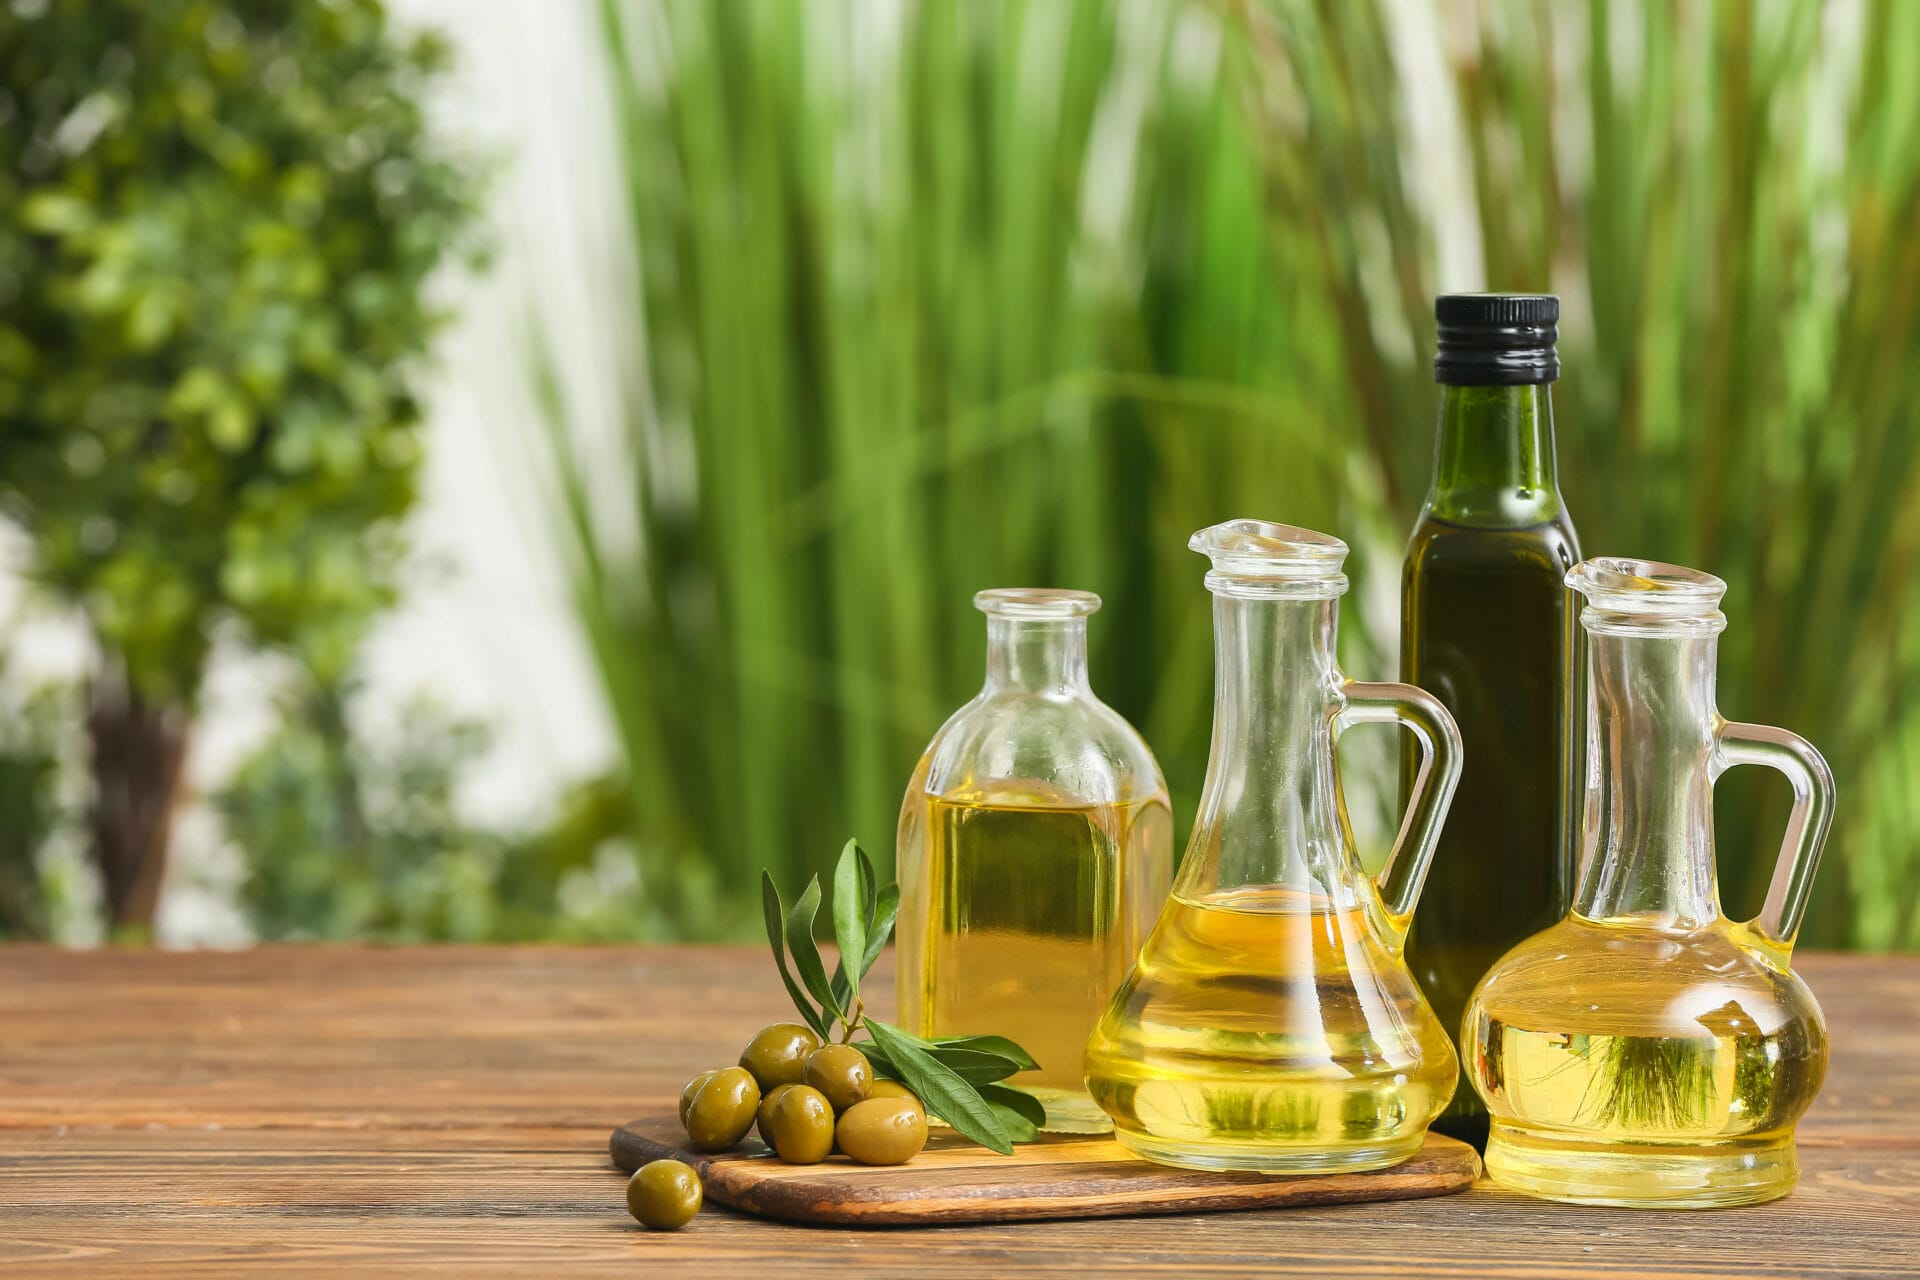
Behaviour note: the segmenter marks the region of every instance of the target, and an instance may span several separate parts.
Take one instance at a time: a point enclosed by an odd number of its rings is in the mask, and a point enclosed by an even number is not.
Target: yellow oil
[[[1743,943],[1742,926],[1721,920],[1687,930],[1596,922],[1575,916],[1521,944],[1489,971],[1469,1005],[1462,1036],[1468,1072],[1493,1118],[1486,1159],[1489,1174],[1504,1185],[1552,1198],[1593,1203],[1701,1207],[1755,1202],[1785,1194],[1798,1178],[1792,1126],[1811,1103],[1824,1077],[1828,1048],[1817,1004],[1802,982]]]
[[[1287,889],[1253,888],[1170,902],[1127,985],[1118,993],[1087,1048],[1088,1085],[1115,1121],[1116,1138],[1141,1156],[1181,1166],[1285,1173],[1384,1167],[1412,1156],[1452,1094],[1458,1070],[1452,1045],[1403,962],[1386,947],[1365,911]]]
[[[900,1002],[901,1024],[923,1037],[996,1034],[1018,1041],[1040,1065],[1010,1081],[1036,1095],[1046,1107],[1049,1130],[1103,1132],[1110,1123],[1085,1092],[1081,1067],[1086,1038],[1131,964],[1166,895],[1171,873],[1171,816],[1165,793],[1117,804],[1081,805],[1045,784],[1003,782],[924,800],[924,884],[903,883]],[[931,922],[923,935],[908,922],[921,917]],[[911,899],[926,894],[924,912]]]

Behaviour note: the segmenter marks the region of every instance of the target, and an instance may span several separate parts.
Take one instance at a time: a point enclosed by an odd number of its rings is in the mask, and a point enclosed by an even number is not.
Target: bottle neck
[[[1550,383],[1486,386],[1446,385],[1442,387],[1433,485],[1427,504],[1432,514],[1455,523],[1506,526],[1538,523],[1560,513],[1552,418]]]
[[[1347,885],[1345,825],[1339,812],[1333,741],[1333,713],[1343,679],[1335,656],[1338,599],[1284,600],[1215,596],[1216,680],[1213,731],[1207,777],[1181,878],[1180,891],[1193,896],[1250,887],[1277,887],[1335,896]]]
[[[1018,619],[990,615],[988,622],[987,670],[984,692],[988,694],[1012,691],[1071,696],[1089,692],[1086,655],[1086,621],[1084,617],[1057,619]]]
[[[1719,917],[1712,829],[1712,769],[1717,713],[1715,706],[1716,640],[1713,636],[1657,637],[1594,634],[1590,635],[1588,763],[1585,832],[1574,910],[1591,919],[1656,916],[1659,923],[1692,928]]]

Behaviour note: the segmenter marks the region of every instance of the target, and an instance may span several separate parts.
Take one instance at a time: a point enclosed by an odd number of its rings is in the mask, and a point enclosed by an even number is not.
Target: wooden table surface
[[[1558,1206],[1484,1187],[1441,1200],[1179,1217],[894,1230],[789,1227],[711,1208],[678,1234],[643,1233],[627,1217],[605,1144],[611,1126],[671,1100],[694,1071],[731,1060],[752,1030],[783,1015],[784,998],[763,948],[273,949],[241,953],[72,952],[0,947],[0,1275],[367,1274],[709,1276],[1062,1274],[1661,1277],[1679,1275],[1920,1275],[1920,957],[1805,956],[1801,967],[1828,1011],[1835,1054],[1825,1089],[1799,1131],[1804,1180],[1791,1198],[1746,1210],[1666,1213]]]

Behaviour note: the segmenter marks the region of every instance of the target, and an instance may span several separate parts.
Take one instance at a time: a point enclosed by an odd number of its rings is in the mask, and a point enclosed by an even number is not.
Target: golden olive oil
[[[1827,1056],[1819,1009],[1800,979],[1767,963],[1739,939],[1742,926],[1720,920],[1705,928],[1667,931],[1573,918],[1532,938],[1499,961],[1470,1008],[1463,1035],[1469,1067],[1493,1117],[1487,1166],[1504,1184],[1546,1195],[1599,1203],[1725,1205],[1768,1199],[1790,1188],[1798,1174],[1791,1129],[1820,1088]]]
[[[936,797],[923,797],[926,849],[924,885],[902,883],[909,898],[925,893],[927,928],[922,935],[908,925],[923,914],[910,903],[901,913],[901,1023],[923,1037],[994,1034],[1016,1040],[1040,1065],[1010,1081],[1036,1095],[1047,1108],[1049,1129],[1101,1132],[1110,1124],[1084,1091],[1082,1061],[1088,1034],[1123,978],[1167,894],[1171,814],[1165,793],[1117,804],[1080,805],[1050,786],[1033,782],[997,782]]]
[[[1279,887],[1230,889],[1197,901],[1175,896],[1087,1048],[1087,1076],[1095,1097],[1115,1119],[1116,1138],[1138,1154],[1178,1165],[1283,1172],[1383,1167],[1410,1157],[1453,1092],[1457,1071],[1454,1051],[1404,964],[1389,952],[1363,908]]]

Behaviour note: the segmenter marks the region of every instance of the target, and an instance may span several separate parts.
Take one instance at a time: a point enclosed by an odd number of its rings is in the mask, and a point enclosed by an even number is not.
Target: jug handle
[[[1767,766],[1785,775],[1793,789],[1794,799],[1773,877],[1762,910],[1746,925],[1784,966],[1802,924],[1814,874],[1833,821],[1835,793],[1834,777],[1821,753],[1802,737],[1783,729],[1755,724],[1721,721],[1716,724],[1717,753],[1715,776],[1736,765],[1750,764]]]
[[[1375,879],[1393,935],[1391,941],[1396,950],[1402,946],[1461,773],[1464,747],[1456,722],[1445,706],[1426,691],[1404,683],[1347,681],[1344,687],[1345,705],[1338,718],[1338,731],[1362,723],[1395,723],[1411,731],[1421,747],[1422,763],[1391,853]]]

